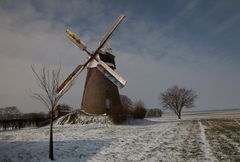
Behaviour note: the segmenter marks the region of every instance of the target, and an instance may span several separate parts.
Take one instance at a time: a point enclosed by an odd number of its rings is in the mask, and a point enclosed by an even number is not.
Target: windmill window
[[[111,107],[111,100],[110,99],[106,99],[105,101],[105,105],[106,109],[110,109]]]
[[[112,63],[114,66],[115,64],[114,56],[109,54],[99,54],[100,59],[104,62],[108,63]]]

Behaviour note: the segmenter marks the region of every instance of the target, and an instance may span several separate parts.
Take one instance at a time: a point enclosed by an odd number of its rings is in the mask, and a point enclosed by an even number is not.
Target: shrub
[[[116,106],[115,106],[110,109],[107,114],[108,114],[109,117],[111,121],[115,124],[120,124],[126,120],[127,118],[127,109],[124,108],[120,105]]]
[[[132,114],[133,118],[138,119],[143,119],[145,117],[146,113],[147,112],[145,108],[145,103],[144,105],[143,101],[139,100],[140,101],[135,102],[134,107],[134,111],[133,109]]]
[[[124,95],[120,95],[121,103],[124,110],[124,113],[128,114],[127,115],[127,117],[131,117],[132,115],[132,113],[134,109],[134,104],[130,98]]]
[[[115,124],[120,124],[125,121],[126,121],[127,118],[143,119],[145,116],[147,111],[146,111],[144,103],[140,100],[134,103],[133,103],[131,99],[126,96],[122,95],[121,96],[121,105],[114,106],[109,110],[107,114],[112,122]]]

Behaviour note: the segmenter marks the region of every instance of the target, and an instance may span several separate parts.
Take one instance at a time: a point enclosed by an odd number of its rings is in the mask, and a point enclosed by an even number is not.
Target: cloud
[[[2,21],[0,28],[1,37],[0,42],[0,72],[3,77],[0,86],[1,91],[0,94],[1,97],[0,102],[2,107],[10,105],[14,105],[18,106],[25,111],[43,111],[46,109],[40,109],[37,107],[32,107],[34,101],[28,97],[26,90],[28,90],[32,87],[36,87],[35,80],[30,68],[30,65],[34,64],[39,66],[43,65],[52,66],[57,66],[61,63],[64,67],[62,72],[65,78],[82,60],[87,59],[79,55],[79,50],[72,45],[63,35],[65,28],[66,30],[65,24],[54,21],[50,21],[44,18],[38,19],[38,17],[42,14],[37,12],[35,7],[30,4],[32,3],[26,3],[12,8],[1,8],[1,12],[0,16]],[[78,85],[75,89],[77,89]]]
[[[52,67],[61,64],[64,78],[79,64],[86,60],[86,55],[64,37],[65,28],[69,28],[76,32],[87,43],[89,50],[94,50],[101,38],[115,18],[122,12],[127,14],[127,19],[116,31],[110,40],[116,58],[117,70],[127,81],[127,86],[119,92],[129,95],[134,100],[142,98],[148,107],[159,107],[158,95],[170,86],[177,84],[191,88],[197,91],[200,97],[196,104],[201,109],[239,106],[237,97],[240,90],[237,86],[240,80],[237,69],[240,67],[237,63],[233,65],[231,60],[237,61],[235,53],[227,53],[230,59],[226,61],[226,53],[219,44],[213,43],[231,37],[219,39],[219,36],[208,32],[213,30],[214,23],[202,24],[209,17],[213,20],[222,7],[215,7],[214,12],[210,12],[212,8],[202,9],[203,1],[187,1],[175,3],[169,8],[170,11],[165,13],[156,11],[153,16],[150,8],[146,8],[146,14],[134,1],[130,3],[122,2],[114,3],[103,1],[45,1],[26,1],[22,2],[14,1],[0,4],[0,31],[1,35],[0,42],[0,73],[3,77],[0,86],[0,107],[14,105],[18,106],[24,111],[43,111],[40,104],[34,107],[36,102],[28,97],[25,91],[29,89],[35,89],[36,83],[30,68],[30,64],[34,64],[39,68],[42,64]],[[73,88],[64,96],[63,101],[75,107],[80,107],[81,99],[86,72],[79,76]],[[236,28],[237,15],[232,12],[233,17],[221,24],[216,30],[225,34],[228,28]],[[165,5],[156,3],[161,8]],[[224,47],[226,51],[231,47]],[[157,20],[161,16],[161,21]]]

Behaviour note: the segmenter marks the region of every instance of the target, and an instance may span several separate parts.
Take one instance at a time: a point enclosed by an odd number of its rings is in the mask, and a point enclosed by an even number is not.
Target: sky
[[[86,43],[89,50],[93,51],[98,45],[103,35],[115,19],[121,14],[126,14],[126,19],[113,34],[109,41],[116,57],[117,72],[127,80],[126,86],[120,90],[121,94],[129,96],[134,101],[142,99],[147,108],[161,108],[158,96],[168,88],[175,85],[193,90],[199,95],[192,110],[208,110],[240,108],[240,72],[240,44],[240,0],[234,0],[152,0],[148,1],[132,0],[70,0],[66,1],[60,0],[21,0],[0,0],[0,81],[0,107],[16,106],[23,112],[35,112],[48,111],[40,102],[29,97],[28,91],[38,91],[36,79],[29,66],[34,65],[37,70],[44,66],[51,68],[55,68],[61,65],[62,81],[78,65],[83,63],[88,58],[63,35],[67,27],[78,34]],[[86,71],[76,79],[74,85],[62,99],[59,103],[64,103],[76,108],[80,108]]]

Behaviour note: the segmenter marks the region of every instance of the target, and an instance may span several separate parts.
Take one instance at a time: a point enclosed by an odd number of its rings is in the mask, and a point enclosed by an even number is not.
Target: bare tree
[[[53,111],[56,107],[59,101],[64,94],[68,91],[71,86],[62,93],[59,96],[56,92],[57,88],[59,87],[60,79],[60,67],[55,70],[54,69],[50,70],[43,66],[39,72],[40,73],[36,72],[35,68],[32,65],[31,68],[33,72],[37,79],[38,85],[42,92],[35,92],[37,93],[30,92],[30,96],[43,103],[48,109],[50,113],[50,121],[49,148],[49,159],[54,160],[53,151],[53,130],[52,132],[53,126]]]
[[[189,108],[194,107],[194,102],[197,97],[197,94],[192,90],[191,89],[189,90],[185,88],[184,87],[180,88],[176,85],[172,87],[167,89],[166,92],[160,94],[159,99],[163,107],[163,108],[172,110],[178,117],[180,120],[181,118],[181,112],[183,107]]]

